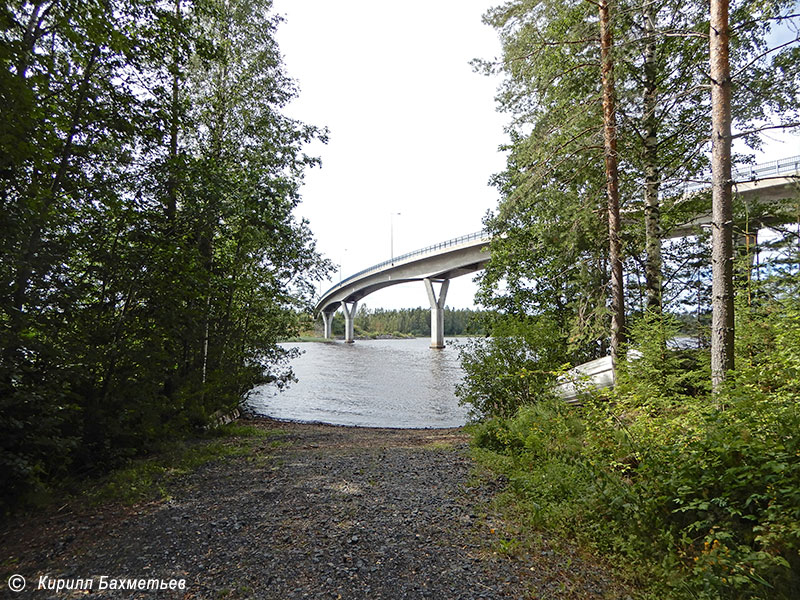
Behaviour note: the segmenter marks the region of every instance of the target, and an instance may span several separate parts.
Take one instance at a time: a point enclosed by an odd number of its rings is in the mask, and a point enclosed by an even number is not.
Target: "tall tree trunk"
[[[726,372],[734,367],[734,319],[732,215],[731,152],[731,81],[729,61],[729,0],[710,0],[710,59],[712,135],[712,311],[711,356],[712,386],[716,392],[725,378]]]
[[[655,4],[651,2],[646,5],[644,12],[645,46],[644,75],[645,79],[643,103],[644,157],[645,183],[645,240],[646,256],[645,273],[646,299],[647,309],[654,314],[660,314],[662,309],[662,262],[659,194],[658,147],[657,143],[658,123],[656,114],[657,106],[657,94],[656,35],[655,24],[657,12]]]
[[[611,272],[611,356],[615,371],[624,338],[624,289],[621,250],[618,171],[617,136],[613,66],[613,60],[611,54],[613,44],[610,26],[609,5],[607,0],[602,0],[599,4],[603,109],[604,127],[604,147],[607,190],[607,204],[609,235],[609,256]]]
[[[170,68],[171,80],[171,98],[168,105],[169,133],[169,142],[166,178],[166,193],[164,211],[166,219],[166,233],[164,240],[172,252],[177,251],[177,203],[179,184],[179,167],[178,160],[179,152],[180,110],[181,30],[181,0],[174,0],[173,9],[174,24],[171,30],[167,30],[172,37],[172,63]],[[168,399],[173,399],[179,387],[179,379],[187,368],[187,360],[185,350],[182,359],[169,344],[178,340],[163,340],[165,355],[174,357],[175,366],[169,367],[164,376],[163,393]],[[174,270],[169,274],[170,278],[174,277]]]
[[[177,172],[178,142],[180,111],[179,101],[180,47],[180,34],[178,27],[181,17],[181,0],[174,0],[174,10],[175,24],[172,73],[172,94],[170,112],[170,123],[169,170],[167,186],[167,198],[166,213],[169,224],[173,226],[177,211],[177,190],[178,184]]]

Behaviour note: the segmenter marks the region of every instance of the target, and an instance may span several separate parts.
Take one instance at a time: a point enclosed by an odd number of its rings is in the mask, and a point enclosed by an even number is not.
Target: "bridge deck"
[[[396,284],[427,279],[442,280],[452,278],[479,270],[489,260],[489,254],[485,250],[490,240],[485,230],[455,238],[379,263],[350,276],[324,293],[318,302],[316,308],[317,312],[327,311],[332,307],[336,307],[343,302],[357,301],[375,291]]]
[[[443,348],[443,312],[449,279],[482,269],[488,261],[490,236],[484,230],[449,240],[381,262],[348,277],[325,292],[317,302],[316,312],[321,313],[325,324],[325,336],[330,338],[333,313],[342,305],[345,315],[345,341],[353,342],[353,326],[357,302],[364,297],[382,288],[411,281],[425,281],[432,309],[432,348]],[[763,164],[750,166],[734,171],[736,197],[746,202],[757,201],[767,207],[798,196],[798,184],[800,180],[800,155]],[[697,213],[687,222],[671,229],[665,237],[680,237],[692,234],[701,226],[711,222],[710,207]],[[695,182],[681,190],[685,201],[696,196],[701,190],[708,187],[707,182]],[[438,299],[431,283],[435,280],[443,281]],[[770,215],[761,215],[758,220],[764,224],[770,222]]]

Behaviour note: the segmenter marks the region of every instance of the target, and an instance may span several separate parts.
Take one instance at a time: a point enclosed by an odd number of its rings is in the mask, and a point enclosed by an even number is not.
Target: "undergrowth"
[[[152,456],[133,460],[128,466],[116,470],[106,477],[103,483],[92,488],[86,495],[94,503],[116,501],[131,504],[145,500],[169,498],[169,483],[176,478],[189,473],[210,462],[226,457],[250,454],[254,443],[262,439],[282,434],[281,430],[269,430],[233,422],[208,431],[202,439],[175,442]]]
[[[491,417],[472,427],[475,457],[506,475],[532,526],[559,532],[608,557],[652,598],[742,599],[785,600],[797,597],[800,581],[800,309],[772,308],[769,313],[738,323],[737,371],[732,372],[723,391],[712,396],[707,387],[708,360],[705,351],[669,349],[663,342],[675,335],[674,322],[645,320],[631,329],[638,354],[620,369],[618,387],[605,397],[586,397],[583,407],[572,407],[554,399],[521,406],[512,417]]]
[[[208,463],[226,457],[248,455],[255,445],[263,443],[264,439],[279,436],[286,432],[279,429],[265,429],[233,422],[208,431],[197,437],[188,439],[178,439],[161,445],[146,456],[129,459],[124,465],[102,476],[88,474],[82,478],[72,477],[61,481],[36,495],[20,506],[16,514],[35,513],[71,503],[87,503],[92,506],[113,502],[128,504],[169,498],[171,484],[180,477],[190,473]]]

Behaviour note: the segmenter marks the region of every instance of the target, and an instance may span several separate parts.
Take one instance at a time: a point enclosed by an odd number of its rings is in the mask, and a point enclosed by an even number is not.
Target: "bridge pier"
[[[433,287],[433,282],[429,277],[423,280],[427,292],[431,307],[431,341],[430,348],[437,349],[445,348],[444,339],[444,309],[446,297],[449,285],[449,279],[442,280],[438,298]]]
[[[353,301],[350,307],[348,307],[348,303],[343,301],[341,305],[345,318],[345,343],[354,343],[354,321],[356,313],[358,301]]]
[[[332,339],[332,331],[333,317],[335,312],[335,308],[333,311],[321,312],[322,320],[323,318],[324,334],[324,339]]]

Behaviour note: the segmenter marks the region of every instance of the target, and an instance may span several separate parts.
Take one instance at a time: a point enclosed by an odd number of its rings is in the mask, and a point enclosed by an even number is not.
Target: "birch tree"
[[[318,163],[303,152],[304,143],[324,133],[282,115],[283,106],[298,92],[284,70],[274,35],[279,22],[268,0],[88,0],[84,2],[6,2],[0,10],[0,77],[2,98],[9,117],[0,123],[0,251],[0,504],[72,470],[102,470],[149,449],[161,439],[189,434],[217,411],[234,408],[252,386],[274,376],[274,364],[286,356],[276,342],[297,330],[297,312],[309,304],[316,280],[325,270],[307,224],[294,218],[303,172]]]

